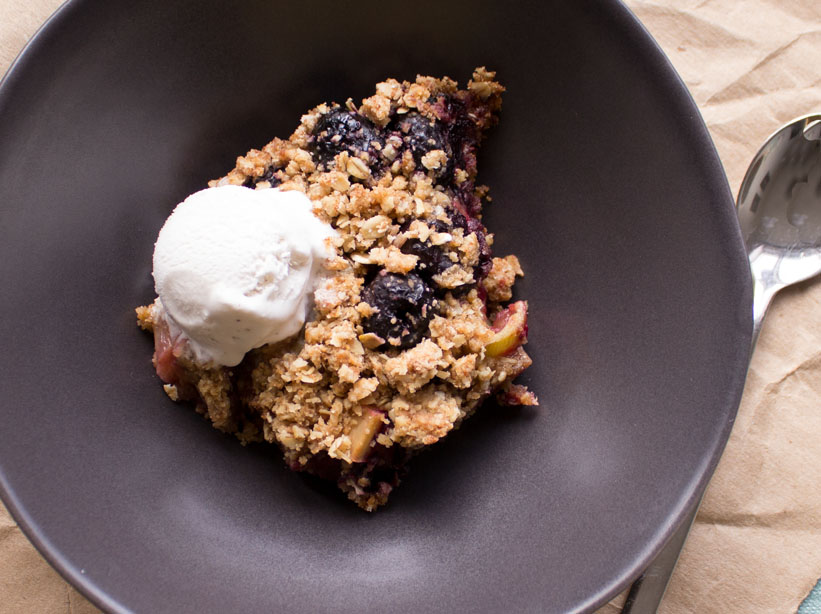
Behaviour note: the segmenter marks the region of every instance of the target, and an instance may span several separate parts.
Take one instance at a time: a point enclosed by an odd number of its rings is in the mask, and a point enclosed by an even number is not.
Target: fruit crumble
[[[481,209],[489,188],[476,184],[476,151],[485,133],[497,120],[503,90],[494,73],[478,67],[464,90],[451,79],[418,76],[414,82],[384,81],[360,104],[321,104],[304,115],[289,140],[277,139],[238,158],[234,169],[208,186],[248,202],[261,191],[298,192],[327,231],[314,232],[327,251],[315,250],[321,271],[313,286],[304,283],[308,296],[296,334],[271,342],[260,336],[234,366],[194,349],[199,338],[173,310],[159,283],[155,250],[155,275],[159,297],[152,305],[137,308],[139,326],[155,335],[154,365],[168,395],[175,401],[192,401],[217,429],[236,435],[242,442],[277,442],[290,468],[333,480],[358,506],[370,511],[386,502],[412,454],[442,439],[492,393],[505,405],[536,405],[535,394],[512,381],[532,363],[523,347],[527,334],[527,302],[511,302],[513,281],[523,274],[517,256],[492,257],[493,238],[481,223]],[[242,297],[258,300],[259,286],[249,286]],[[285,269],[293,268],[297,251],[284,255]]]

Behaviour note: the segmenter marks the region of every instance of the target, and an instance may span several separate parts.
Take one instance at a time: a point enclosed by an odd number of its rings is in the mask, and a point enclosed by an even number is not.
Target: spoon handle
[[[767,285],[755,276],[753,282],[754,295],[753,306],[753,325],[751,345],[751,354],[756,345],[763,322],[772,299],[777,292],[783,287],[783,285],[773,284]]]
[[[674,569],[699,507],[700,500],[692,509],[661,551],[637,580],[632,584],[622,610],[622,614],[655,614],[661,602]]]

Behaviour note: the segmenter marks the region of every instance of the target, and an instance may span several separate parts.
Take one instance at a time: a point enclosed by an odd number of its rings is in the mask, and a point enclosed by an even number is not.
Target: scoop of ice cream
[[[202,190],[190,196],[176,207],[161,229],[154,249],[153,270],[156,290],[172,332],[187,336],[189,349],[197,362],[231,366],[238,364],[249,350],[290,337],[298,332],[305,322],[310,297],[320,276],[322,261],[334,253],[325,240],[334,234],[333,228],[313,216],[311,202],[302,192],[273,189],[257,190],[231,185]]]

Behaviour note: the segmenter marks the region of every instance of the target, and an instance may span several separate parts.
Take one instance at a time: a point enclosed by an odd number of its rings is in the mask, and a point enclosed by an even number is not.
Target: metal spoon
[[[803,281],[821,273],[821,115],[809,115],[790,123],[771,136],[755,157],[742,183],[738,200],[738,215],[750,262],[754,283],[754,314],[753,347],[757,340],[765,314],[773,296],[782,288]]]
[[[821,273],[821,114],[812,114],[797,119],[787,124],[770,136],[753,159],[742,182],[737,202],[737,212],[750,263],[754,286],[752,349],[756,344],[763,321],[772,298],[782,288],[808,279]],[[631,587],[621,614],[656,614],[678,558],[698,509],[696,505],[656,558]]]

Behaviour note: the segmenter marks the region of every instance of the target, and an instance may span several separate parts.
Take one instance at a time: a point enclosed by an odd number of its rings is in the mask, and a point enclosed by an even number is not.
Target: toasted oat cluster
[[[325,261],[326,278],[314,295],[314,310],[303,330],[294,338],[250,351],[236,368],[199,365],[175,347],[161,313],[150,306],[137,308],[139,325],[155,334],[154,364],[171,399],[192,401],[216,428],[236,435],[244,442],[263,440],[279,444],[290,467],[333,480],[361,507],[369,511],[386,502],[412,453],[443,438],[492,393],[506,405],[536,405],[536,395],[512,380],[532,363],[522,347],[527,335],[527,303],[511,302],[513,283],[523,273],[516,256],[491,257],[493,238],[481,223],[481,208],[489,190],[476,184],[476,151],[485,132],[496,120],[503,90],[493,73],[479,67],[464,90],[449,78],[416,77],[415,82],[384,81],[360,104],[322,104],[305,114],[289,140],[277,139],[238,158],[235,168],[209,186],[232,184],[259,190],[273,187],[304,192],[315,205],[314,214],[336,230],[336,256]]]

